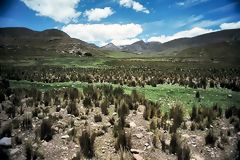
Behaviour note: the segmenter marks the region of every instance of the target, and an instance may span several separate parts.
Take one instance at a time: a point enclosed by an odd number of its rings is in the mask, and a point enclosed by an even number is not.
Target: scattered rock
[[[137,149],[131,149],[131,151],[130,149],[131,153],[136,154],[143,153],[144,151]]]
[[[69,139],[69,135],[63,135],[62,137],[61,135],[61,139]]]
[[[12,145],[12,139],[8,137],[2,137],[4,138],[0,139],[0,146],[11,147]]]
[[[137,134],[133,134],[139,139],[143,138],[144,135],[141,133]]]
[[[137,125],[133,122],[130,122],[130,126],[131,128],[135,128],[136,126]]]
[[[16,149],[10,149],[10,155],[14,155],[18,153],[20,150],[19,148],[14,148]]]
[[[145,106],[143,105],[139,105],[137,110],[140,114],[144,114],[143,113],[145,109]]]
[[[143,157],[138,154],[133,154],[134,159],[137,160],[144,160]]]

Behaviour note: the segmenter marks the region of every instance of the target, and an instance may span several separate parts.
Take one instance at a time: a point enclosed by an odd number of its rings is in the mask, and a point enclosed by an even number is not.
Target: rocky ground
[[[61,160],[73,159],[80,150],[79,137],[83,129],[87,129],[97,134],[94,144],[95,152],[95,159],[120,159],[120,153],[115,151],[115,139],[112,132],[113,125],[109,121],[110,118],[118,119],[118,114],[114,110],[114,105],[112,105],[108,108],[109,112],[108,116],[102,115],[100,107],[95,107],[89,110],[87,114],[87,109],[83,107],[82,101],[80,100],[76,107],[79,109],[80,114],[77,118],[74,115],[68,114],[66,108],[54,105],[48,107],[50,113],[39,113],[37,117],[32,117],[32,129],[28,130],[24,130],[20,128],[13,129],[10,138],[4,137],[0,140],[0,145],[8,149],[11,159],[15,159],[22,160],[26,159],[25,154],[25,143],[30,140],[32,143],[33,148],[37,148],[39,154],[43,156],[45,159],[52,160],[58,159]],[[226,118],[218,118],[214,122],[211,127],[220,132],[228,134],[226,142],[224,144],[219,136],[214,146],[206,145],[205,142],[205,138],[208,129],[191,131],[190,127],[192,122],[188,118],[186,125],[187,129],[178,128],[178,133],[180,133],[181,139],[189,145],[191,152],[191,159],[195,160],[214,159],[212,160],[229,159],[235,159],[237,153],[236,148],[237,142],[240,137],[240,133],[235,133],[234,128]],[[160,142],[158,139],[156,147],[152,144],[154,132],[149,129],[150,121],[147,121],[143,118],[144,106],[139,104],[137,111],[130,111],[130,114],[126,118],[126,122],[129,124],[124,131],[131,133],[131,139],[132,145],[129,154],[125,159],[129,159],[129,157],[136,160],[149,159],[167,159],[171,160],[177,158],[176,155],[170,154],[167,149],[164,153]],[[41,123],[42,119],[47,119],[50,117],[55,119],[52,128],[55,133],[51,141],[40,140],[37,137],[37,131]],[[0,115],[1,119],[1,129],[12,121],[1,108],[7,107],[7,105],[11,101],[7,100],[0,105],[1,111]],[[159,137],[164,136],[166,137],[165,142],[168,148],[170,144],[171,136],[168,131],[166,131],[161,128],[157,130]],[[25,112],[29,112],[33,109],[26,106],[26,99],[22,100]],[[95,114],[99,114],[103,117],[101,122],[95,122],[94,117]],[[22,140],[22,144],[16,144],[16,137],[20,137]],[[56,112],[56,107],[60,107],[60,111]],[[23,116],[18,115],[15,119],[21,118]],[[44,107],[39,104],[38,107]]]

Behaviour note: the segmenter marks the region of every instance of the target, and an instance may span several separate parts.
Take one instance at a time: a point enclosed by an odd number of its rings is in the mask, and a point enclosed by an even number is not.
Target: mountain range
[[[240,43],[240,29],[233,29],[231,30],[224,30],[205,34],[191,38],[182,38],[173,40],[165,43],[155,42],[150,42],[138,41],[130,45],[120,46],[115,46],[114,44],[103,46],[102,49],[111,50],[115,50],[128,52],[140,54],[154,53],[158,54],[167,55],[175,55],[184,50],[188,48],[202,47],[207,45],[221,43],[226,42],[226,44],[229,43],[236,42]]]
[[[145,42],[141,40],[130,45],[121,46],[117,46],[112,43],[110,43],[102,47],[97,46],[83,41],[75,38],[71,38],[69,35],[62,31],[56,29],[52,29],[41,31],[34,31],[27,28],[14,27],[12,28],[0,28],[0,54],[10,54],[12,53],[33,55],[38,54],[70,54],[82,56],[106,56],[106,50],[111,51],[124,52],[147,55],[150,53],[155,56],[160,55],[168,56],[195,57],[216,57],[223,56],[240,57],[240,29],[224,30],[205,34],[191,38],[182,38],[173,40],[165,43],[155,42]]]

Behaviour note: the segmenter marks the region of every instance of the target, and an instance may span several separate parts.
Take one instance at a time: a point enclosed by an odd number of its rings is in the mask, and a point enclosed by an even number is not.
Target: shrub
[[[25,152],[26,160],[32,160],[33,154],[33,148],[31,142],[26,142],[25,147]]]
[[[196,106],[194,105],[192,108],[191,118],[192,122],[194,119],[195,121],[198,115],[198,110]]]
[[[18,119],[17,117],[12,120],[12,125],[13,129],[18,129],[20,126],[20,122],[21,124],[19,117]]]
[[[165,152],[166,150],[166,141],[165,143],[166,139],[164,135],[163,135],[160,140],[162,148],[162,151]]]
[[[25,129],[31,129],[32,127],[32,113],[30,112],[25,112],[24,115],[22,124],[22,128]]]
[[[216,132],[215,134],[213,129],[210,129],[207,134],[205,138],[206,145],[210,144],[210,145],[214,146],[217,139],[217,137]]]
[[[94,152],[94,146],[95,136],[93,133],[91,136],[90,131],[84,130],[81,135],[79,139],[79,141],[81,149],[81,153],[82,153],[84,157],[91,159],[93,156],[94,158],[95,153]]]
[[[151,131],[155,131],[157,128],[156,120],[154,119],[153,119],[150,124],[150,129]]]
[[[51,102],[51,99],[49,91],[46,91],[44,94],[43,100],[45,105],[45,106],[49,106]]]
[[[190,160],[191,154],[191,153],[190,149],[188,145],[185,144],[181,146],[177,152],[177,156],[178,160]]]
[[[97,122],[102,122],[102,118],[100,114],[96,114],[98,115],[94,115],[94,121]]]
[[[91,101],[92,100],[88,97],[85,97],[83,101],[83,106],[86,108],[90,108],[92,104]]]
[[[76,102],[75,101],[71,101],[67,109],[67,113],[70,114],[71,114],[77,117],[78,115],[79,117],[79,112],[77,106],[76,107]]]
[[[129,134],[125,133],[125,131],[123,128],[122,130],[118,130],[118,134],[115,146],[115,148],[118,152],[119,149],[130,150],[131,148],[131,134]]]
[[[102,102],[100,106],[101,108],[102,114],[107,115],[109,114],[108,108],[109,106],[109,104],[106,98],[102,101]]]
[[[41,124],[40,129],[40,139],[43,140],[50,141],[52,139],[53,135],[52,126],[52,122],[48,119],[44,119]]]
[[[171,127],[170,131],[171,133],[175,133],[177,129],[177,127],[178,129],[183,121],[183,117],[184,115],[183,108],[179,105],[174,106],[176,107],[171,108],[170,113],[170,118],[173,118],[173,125]]]
[[[5,124],[5,125],[1,127],[0,134],[0,138],[5,137],[11,137],[12,131],[12,125],[10,122],[9,124]]]
[[[121,99],[123,97],[124,93],[124,91],[122,87],[116,87],[115,89],[114,87],[113,93],[114,97],[118,99]]]
[[[198,100],[200,97],[200,93],[201,92],[197,91],[195,96]]]
[[[77,88],[71,88],[70,91],[70,100],[73,101],[77,99],[78,97],[79,99],[79,92]]]
[[[28,141],[27,143],[26,141],[25,148],[25,152],[26,160],[33,160],[40,159],[44,159],[43,153],[38,150],[36,149],[38,148],[33,148],[32,143],[33,142]]]
[[[191,131],[195,131],[196,127],[196,123],[194,122],[192,122],[191,125]]]
[[[157,148],[158,147],[159,137],[158,139],[158,134],[156,132],[153,137],[153,138],[152,142],[154,147]]]
[[[171,136],[170,147],[170,151],[169,149],[170,153],[174,154],[177,153],[177,152],[179,148],[179,139],[180,141],[179,135],[176,134],[178,133],[173,133]]]

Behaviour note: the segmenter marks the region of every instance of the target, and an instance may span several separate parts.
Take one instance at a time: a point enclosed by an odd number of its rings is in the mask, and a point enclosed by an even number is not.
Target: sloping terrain
[[[98,47],[80,40],[71,37],[65,33],[61,31],[56,29],[52,29],[46,30],[40,32],[31,30],[26,28],[21,28],[16,27],[12,28],[0,28],[0,54],[7,54],[12,53],[32,55],[41,54],[53,53],[62,54],[93,55],[97,56],[104,54],[98,50]]]
[[[211,48],[213,48],[217,46],[218,45],[216,44],[229,42],[230,43],[238,43],[240,40],[240,29],[234,29],[230,30],[225,30],[211,33],[205,34],[191,38],[182,38],[173,40],[165,43],[155,42],[149,42],[139,41],[134,43],[130,45],[122,46],[120,46],[122,52],[123,51],[124,51],[136,53],[146,53],[146,54],[150,53],[154,53],[162,55],[177,55],[179,52],[189,48],[200,47],[207,46]],[[232,45],[231,49],[235,51],[237,51]],[[224,53],[225,48],[222,47],[223,51]],[[209,45],[213,45],[212,47]],[[111,48],[108,49],[111,50]]]

